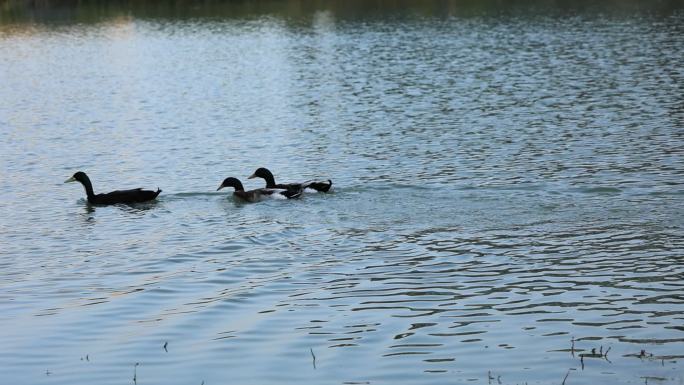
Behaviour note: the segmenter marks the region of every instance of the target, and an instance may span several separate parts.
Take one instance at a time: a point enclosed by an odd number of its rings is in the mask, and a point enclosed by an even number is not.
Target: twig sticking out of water
[[[571,340],[571,353],[574,358],[575,355],[575,340],[574,335]]]
[[[163,346],[163,348],[168,354],[168,348],[167,350],[168,342],[169,341],[166,341]]]
[[[611,347],[610,347],[604,352],[603,353],[603,348],[601,344],[599,351],[597,353],[595,348],[591,348],[591,353],[584,353],[580,354],[581,361],[582,367],[582,371],[584,368],[584,359],[585,357],[590,358],[602,358],[606,360],[607,362],[611,363],[613,362],[608,359],[608,353],[611,349]]]
[[[494,381],[495,377],[493,377],[491,371],[488,371],[488,384],[492,384],[491,383],[493,379]],[[498,384],[502,384],[501,377],[501,375],[498,375],[496,378]]]
[[[657,356],[653,353],[648,352],[644,349],[643,349],[637,354],[629,354],[625,356],[629,356],[634,357],[644,360],[653,361],[660,360],[661,364],[661,366],[665,366],[665,359],[670,360],[671,358],[675,358],[675,356]]]
[[[312,349],[313,348],[310,348],[310,352],[312,357],[313,363],[313,368],[316,369],[316,358]]]
[[[654,354],[653,353],[649,353],[644,350],[646,349],[643,349],[640,351],[639,358],[644,358],[648,357],[649,358],[653,358],[654,356]]]
[[[137,367],[139,364],[137,361],[134,366],[134,376],[133,378],[134,384],[137,384]]]
[[[569,369],[565,376],[561,384],[561,385],[565,385],[565,383],[569,375],[570,371]]]

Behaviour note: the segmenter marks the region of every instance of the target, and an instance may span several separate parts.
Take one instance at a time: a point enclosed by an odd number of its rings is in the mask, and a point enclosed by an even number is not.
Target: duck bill
[[[254,173],[247,178],[249,179],[257,178],[257,177]]]
[[[75,182],[76,180],[73,176],[68,179],[63,182],[66,183]]]
[[[225,186],[222,185],[218,187],[216,191],[218,191],[225,187]]]

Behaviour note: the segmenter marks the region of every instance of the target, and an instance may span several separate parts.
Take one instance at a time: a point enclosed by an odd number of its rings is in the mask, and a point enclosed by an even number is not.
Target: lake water
[[[562,384],[684,384],[684,6],[679,2],[625,2],[613,10],[583,3],[493,2],[318,2],[156,3],[25,8],[12,1],[0,5],[0,375],[2,384]],[[335,192],[246,205],[215,189],[226,176],[240,177],[247,188],[262,187],[262,181],[245,179],[259,166],[269,167],[280,182],[332,178]],[[79,169],[88,172],[97,192],[138,186],[164,189],[157,202],[133,206],[89,207],[81,185],[61,183]]]

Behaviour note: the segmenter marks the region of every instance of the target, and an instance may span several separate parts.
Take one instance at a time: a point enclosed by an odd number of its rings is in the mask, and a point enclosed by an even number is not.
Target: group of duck
[[[265,187],[246,191],[238,178],[228,177],[222,182],[217,191],[231,186],[234,190],[233,196],[247,202],[257,202],[266,197],[283,197],[288,199],[299,198],[305,190],[309,189],[314,191],[328,193],[332,188],[332,180],[320,181],[312,180],[300,183],[293,183],[277,184],[272,173],[267,168],[259,168],[247,179],[262,178],[267,182]],[[161,193],[160,189],[153,191],[140,188],[125,190],[118,190],[107,193],[95,194],[89,177],[80,170],[64,182],[80,182],[85,188],[88,202],[92,204],[103,205],[123,203],[135,203],[153,200]]]

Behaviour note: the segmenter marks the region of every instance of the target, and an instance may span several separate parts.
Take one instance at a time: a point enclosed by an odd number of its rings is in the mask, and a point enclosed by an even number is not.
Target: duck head
[[[259,168],[247,179],[257,178],[261,178],[265,180],[266,182],[266,187],[275,187],[275,180],[273,175],[268,169],[261,167],[263,168]]]
[[[71,177],[63,183],[78,182],[85,184],[90,181],[89,180],[89,179],[85,173],[81,171],[78,171]]]
[[[252,175],[248,177],[248,179],[259,178],[268,179],[273,177],[272,173],[267,169],[262,167],[256,170]]]
[[[64,183],[76,182],[80,182],[84,187],[87,195],[90,199],[94,194],[92,184],[88,176],[82,171],[77,171],[71,178],[67,179]]]
[[[244,189],[242,184],[237,178],[231,177],[229,177],[225,179],[217,189],[217,191],[222,190],[220,189],[228,187],[232,187],[237,191],[244,191]]]

